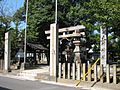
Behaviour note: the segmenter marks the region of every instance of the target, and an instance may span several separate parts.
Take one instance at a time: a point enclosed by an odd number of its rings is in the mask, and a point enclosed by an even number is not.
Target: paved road
[[[5,77],[0,76],[0,90],[58,90],[56,89],[61,90],[87,90],[85,89],[77,88],[73,87],[69,87],[56,85],[51,84],[43,83],[39,81],[34,81],[24,80],[20,80],[11,78]]]

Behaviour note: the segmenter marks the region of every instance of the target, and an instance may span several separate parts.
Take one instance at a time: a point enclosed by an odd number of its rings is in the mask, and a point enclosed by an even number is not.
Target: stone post
[[[62,68],[61,63],[59,63],[59,78],[61,78],[61,74]]]
[[[91,81],[91,70],[88,74],[88,81]],[[88,67],[88,71],[91,67],[91,64],[89,62]]]
[[[3,65],[4,67],[3,63],[4,65],[3,60],[2,58],[0,61],[0,69],[3,70]]]
[[[97,63],[94,67],[94,81],[97,82]]]
[[[66,65],[67,64],[63,63],[63,77],[65,80],[66,76]]]
[[[83,63],[83,76],[85,75],[86,71],[86,65],[87,64]],[[84,77],[83,80],[84,81],[86,81],[86,77]]]
[[[107,64],[106,71],[106,75],[107,83],[110,83],[110,68],[109,64]]]
[[[5,72],[8,72],[10,68],[10,64],[11,54],[10,55],[11,49],[11,45],[10,36],[10,32],[6,32],[5,35],[5,43],[4,56],[4,68]]]
[[[117,76],[116,78],[117,68],[115,63],[113,66],[113,83],[116,84],[117,84]]]
[[[104,77],[103,66],[104,65],[100,65],[100,80],[103,84]]]
[[[72,69],[73,73],[73,80],[75,80],[75,75],[76,77],[75,72],[75,63],[73,63],[73,71]]]
[[[53,81],[54,79],[56,82],[57,77],[57,73],[58,59],[58,26],[55,22],[54,24],[51,24],[50,27],[50,75]]]
[[[81,76],[81,64],[79,62],[77,65],[77,80],[80,80]]]
[[[67,76],[68,74],[68,79],[70,79],[71,72],[69,71],[71,71],[70,68],[70,63],[68,63],[68,71]]]

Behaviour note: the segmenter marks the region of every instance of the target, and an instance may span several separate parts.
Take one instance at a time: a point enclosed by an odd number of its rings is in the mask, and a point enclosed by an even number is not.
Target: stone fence
[[[117,84],[117,79],[116,75],[117,71],[117,67],[116,64],[112,65],[107,64],[106,68],[105,69],[104,71],[103,68],[103,67],[99,65],[96,64],[89,73],[85,76],[86,72],[90,69],[91,65],[90,63],[86,64],[87,63],[80,64],[79,62],[78,64],[74,63],[59,63],[58,70],[59,68],[58,73],[58,78],[61,79],[67,79],[76,80],[80,80],[82,77],[83,79],[81,80],[85,81],[90,81],[99,82],[97,81],[111,83]]]

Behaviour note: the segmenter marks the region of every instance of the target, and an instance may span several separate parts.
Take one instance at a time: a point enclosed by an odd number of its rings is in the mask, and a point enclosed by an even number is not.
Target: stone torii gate
[[[58,69],[57,71],[58,61],[58,46],[59,48],[58,44],[59,42],[58,38],[68,38],[72,37],[76,38],[80,38],[81,36],[85,36],[85,32],[83,31],[85,28],[85,26],[81,25],[74,26],[60,29],[58,29],[58,25],[54,23],[55,24],[51,24],[50,26],[50,30],[45,31],[45,35],[46,34],[48,35],[47,38],[48,39],[50,39],[50,77],[51,79],[56,81],[57,77],[57,73]],[[80,41],[76,40],[74,43],[75,45],[75,49],[77,53],[76,55],[77,59],[79,57],[80,59]],[[72,32],[71,34],[69,33],[66,34],[66,32]],[[50,37],[49,35],[50,34]]]

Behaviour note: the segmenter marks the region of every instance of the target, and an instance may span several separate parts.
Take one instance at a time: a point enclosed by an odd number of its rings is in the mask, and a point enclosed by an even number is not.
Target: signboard
[[[103,65],[104,69],[106,67],[107,61],[107,31],[105,26],[101,26],[100,29],[100,58],[101,60],[100,64]]]

